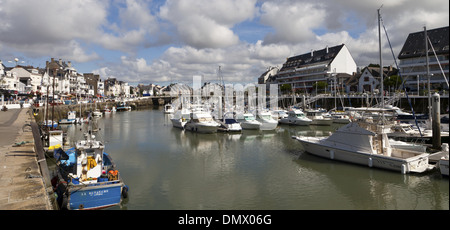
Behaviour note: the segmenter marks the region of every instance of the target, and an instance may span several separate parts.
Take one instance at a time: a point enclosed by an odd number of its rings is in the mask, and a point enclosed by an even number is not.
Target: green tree
[[[328,83],[325,81],[320,81],[313,84],[313,89],[316,90],[316,88],[318,92],[321,91],[322,91],[326,88],[328,87]]]
[[[396,75],[391,75],[390,77],[384,78],[383,83],[387,90],[388,89],[392,89],[390,88],[394,87],[398,88],[402,83],[402,78],[400,76]]]
[[[282,93],[288,93],[292,91],[292,85],[290,84],[284,84],[280,86],[280,89]]]

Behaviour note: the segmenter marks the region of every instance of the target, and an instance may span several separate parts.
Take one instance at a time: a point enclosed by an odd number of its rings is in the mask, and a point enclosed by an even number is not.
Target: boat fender
[[[334,159],[334,150],[330,150],[330,159]]]
[[[407,171],[406,167],[407,168],[405,164],[402,164],[401,167],[401,172],[402,174],[406,174],[406,169]]]
[[[124,185],[122,189],[122,196],[123,198],[127,198],[128,196],[129,187],[126,185]]]
[[[368,160],[368,165],[369,167],[373,167],[373,160],[374,159],[370,158]]]

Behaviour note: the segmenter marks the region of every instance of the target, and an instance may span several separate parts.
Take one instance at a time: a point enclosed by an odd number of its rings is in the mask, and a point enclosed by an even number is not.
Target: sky
[[[424,25],[428,29],[449,26],[449,0],[443,0],[280,0],[0,0],[0,59],[6,67],[15,66],[14,58],[19,58],[18,64],[45,68],[45,62],[53,58],[71,62],[79,73],[97,73],[103,79],[114,77],[131,85],[151,83],[165,85],[172,83],[192,83],[193,76],[200,75],[204,81],[217,81],[219,73],[227,83],[252,83],[271,66],[282,66],[286,58],[342,44],[346,45],[357,65],[363,67],[371,63],[379,64],[377,10],[381,8],[381,16],[395,54],[398,55],[409,33],[423,31]],[[382,32],[383,65],[395,65],[385,34]]]

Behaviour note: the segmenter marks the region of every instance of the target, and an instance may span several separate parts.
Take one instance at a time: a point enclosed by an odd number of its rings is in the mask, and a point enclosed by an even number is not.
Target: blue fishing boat
[[[60,149],[54,152],[54,157],[57,161],[58,169],[58,176],[52,182],[57,195],[57,199],[60,209],[78,210],[81,209],[100,209],[118,205],[122,202],[123,198],[127,198],[128,188],[124,183],[110,156],[103,151],[105,147],[102,142],[95,140],[93,135],[90,132],[85,135],[85,140],[77,141],[74,147],[65,151]]]

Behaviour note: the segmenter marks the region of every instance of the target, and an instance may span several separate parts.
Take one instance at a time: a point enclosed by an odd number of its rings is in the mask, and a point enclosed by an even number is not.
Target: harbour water
[[[112,156],[125,183],[130,187],[129,196],[121,205],[109,209],[142,210],[339,210],[449,210],[449,179],[442,177],[438,170],[421,174],[406,174],[376,169],[323,159],[303,152],[301,144],[291,138],[292,135],[319,136],[327,135],[340,126],[297,126],[279,125],[276,131],[255,131],[245,130],[238,134],[219,133],[213,134],[200,134],[173,128],[168,116],[164,114],[162,107],[128,112],[119,112],[97,119],[98,131],[95,136],[106,144],[105,152]],[[83,126],[70,125],[62,128],[68,132],[69,142],[83,137]]]

